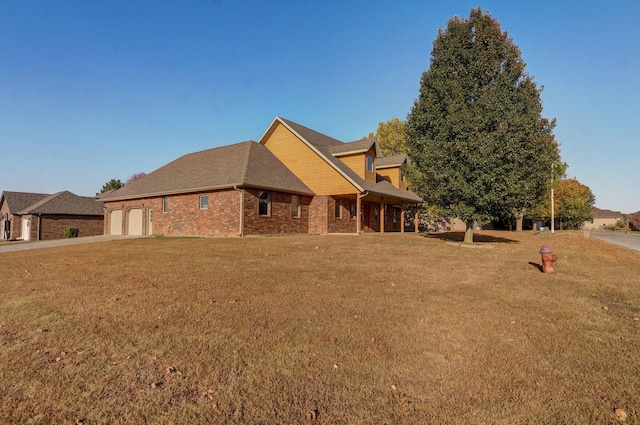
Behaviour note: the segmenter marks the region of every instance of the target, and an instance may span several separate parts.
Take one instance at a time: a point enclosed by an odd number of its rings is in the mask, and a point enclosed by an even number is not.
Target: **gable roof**
[[[408,158],[406,154],[397,154],[395,155],[378,158],[376,161],[376,169],[396,167],[402,166],[406,162]]]
[[[49,194],[33,193],[22,192],[4,191],[2,194],[2,198],[0,201],[0,205],[3,201],[8,207],[10,214],[18,214],[22,210],[36,203],[49,196]]]
[[[350,143],[346,144],[316,131],[280,117],[276,116],[272,123],[260,139],[260,144],[265,143],[270,134],[274,131],[278,123],[282,124],[298,137],[298,138],[315,152],[361,192],[368,192],[378,196],[390,197],[413,202],[423,202],[422,198],[411,191],[407,190],[401,190],[384,180],[379,181],[375,183],[364,180],[355,172],[335,156],[332,151],[340,151],[344,149],[344,145],[350,145]],[[377,141],[373,138],[368,140],[355,142],[364,145],[369,143],[369,148],[374,142],[377,147]]]
[[[47,194],[19,192],[3,192],[3,197],[9,208],[9,212],[16,215],[35,214],[83,215],[93,215],[100,216],[104,215],[102,203],[96,202],[94,197],[85,197],[76,195],[68,191],[62,191],[51,195]]]
[[[96,202],[96,197],[85,197],[76,195],[68,191],[61,191],[47,197],[34,204],[27,207],[19,212],[19,214],[49,214],[72,215],[90,215],[101,216],[104,214],[102,202]]]
[[[338,157],[351,154],[362,153],[368,152],[371,147],[374,146],[376,151],[376,156],[381,158],[382,153],[377,142],[377,138],[371,138],[347,143],[343,143],[340,145],[333,145],[328,147],[329,152],[334,156]]]
[[[305,195],[313,195],[313,192],[288,169],[264,146],[252,141],[240,143],[187,154],[152,172],[114,191],[100,195],[99,199],[107,201],[131,199],[239,187],[248,187],[274,190]]]

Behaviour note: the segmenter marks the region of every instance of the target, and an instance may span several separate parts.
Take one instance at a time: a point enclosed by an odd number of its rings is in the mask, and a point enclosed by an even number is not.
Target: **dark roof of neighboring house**
[[[101,216],[104,214],[102,202],[96,202],[96,197],[85,197],[76,195],[68,191],[61,191],[45,198],[21,211],[20,214],[50,214],[73,215],[92,215]]]
[[[376,169],[381,168],[385,168],[402,166],[407,160],[407,154],[398,154],[394,155],[385,157],[377,158],[376,163]]]
[[[14,214],[18,214],[18,212],[36,203],[49,196],[49,194],[33,193],[22,192],[4,191],[2,194],[2,198],[4,199],[4,203],[8,206],[9,213]]]
[[[262,141],[273,130],[275,122],[280,122],[296,134],[332,166],[357,188],[363,192],[369,192],[376,195],[414,202],[424,202],[421,198],[410,190],[400,190],[385,180],[382,180],[375,183],[366,181],[359,176],[350,168],[332,154],[332,150],[339,150],[344,143],[298,124],[277,116],[265,134],[261,139]],[[361,143],[368,142],[373,142],[370,140],[366,140]]]
[[[22,215],[28,214],[63,215],[93,215],[100,216],[104,215],[102,203],[96,201],[94,197],[87,197],[79,196],[67,191],[62,191],[51,195],[45,194],[18,192],[3,192],[3,196],[11,214]]]
[[[600,209],[596,207],[592,207],[591,211],[593,219],[594,218],[622,218],[623,214],[621,212],[609,210],[607,209]]]
[[[99,199],[107,201],[142,198],[155,196],[239,187],[248,187],[273,190],[312,196],[313,192],[288,169],[264,146],[252,141],[210,149],[185,155],[135,181],[129,183],[117,190],[100,195]]]

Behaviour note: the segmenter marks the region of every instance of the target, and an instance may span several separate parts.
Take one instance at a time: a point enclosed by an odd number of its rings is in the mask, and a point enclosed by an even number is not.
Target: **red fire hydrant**
[[[557,256],[553,254],[553,252],[547,245],[543,245],[539,251],[541,255],[542,259],[543,273],[555,273],[555,264],[557,260]]]

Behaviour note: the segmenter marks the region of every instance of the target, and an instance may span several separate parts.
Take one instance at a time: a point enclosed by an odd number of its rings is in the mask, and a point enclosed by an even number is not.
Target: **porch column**
[[[379,215],[380,223],[380,233],[384,233],[384,218],[385,220],[384,213],[385,213],[384,208],[384,197],[381,197],[380,202],[380,206],[379,211],[380,211]]]
[[[418,233],[419,231],[418,212],[418,204],[415,204],[415,212],[414,221],[415,233]]]
[[[361,199],[359,194],[357,195],[356,196],[356,230],[359,235],[361,232],[361,213],[362,215],[361,206]]]
[[[400,232],[403,233],[404,233],[405,229],[405,209],[404,202],[401,202],[401,210],[400,221],[401,227]]]

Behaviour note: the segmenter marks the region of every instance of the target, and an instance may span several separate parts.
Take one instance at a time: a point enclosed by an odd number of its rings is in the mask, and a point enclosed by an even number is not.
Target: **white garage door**
[[[122,235],[122,210],[114,210],[109,213],[109,234],[114,235]]]
[[[142,235],[143,223],[143,218],[142,209],[130,209],[127,214],[127,235]]]

